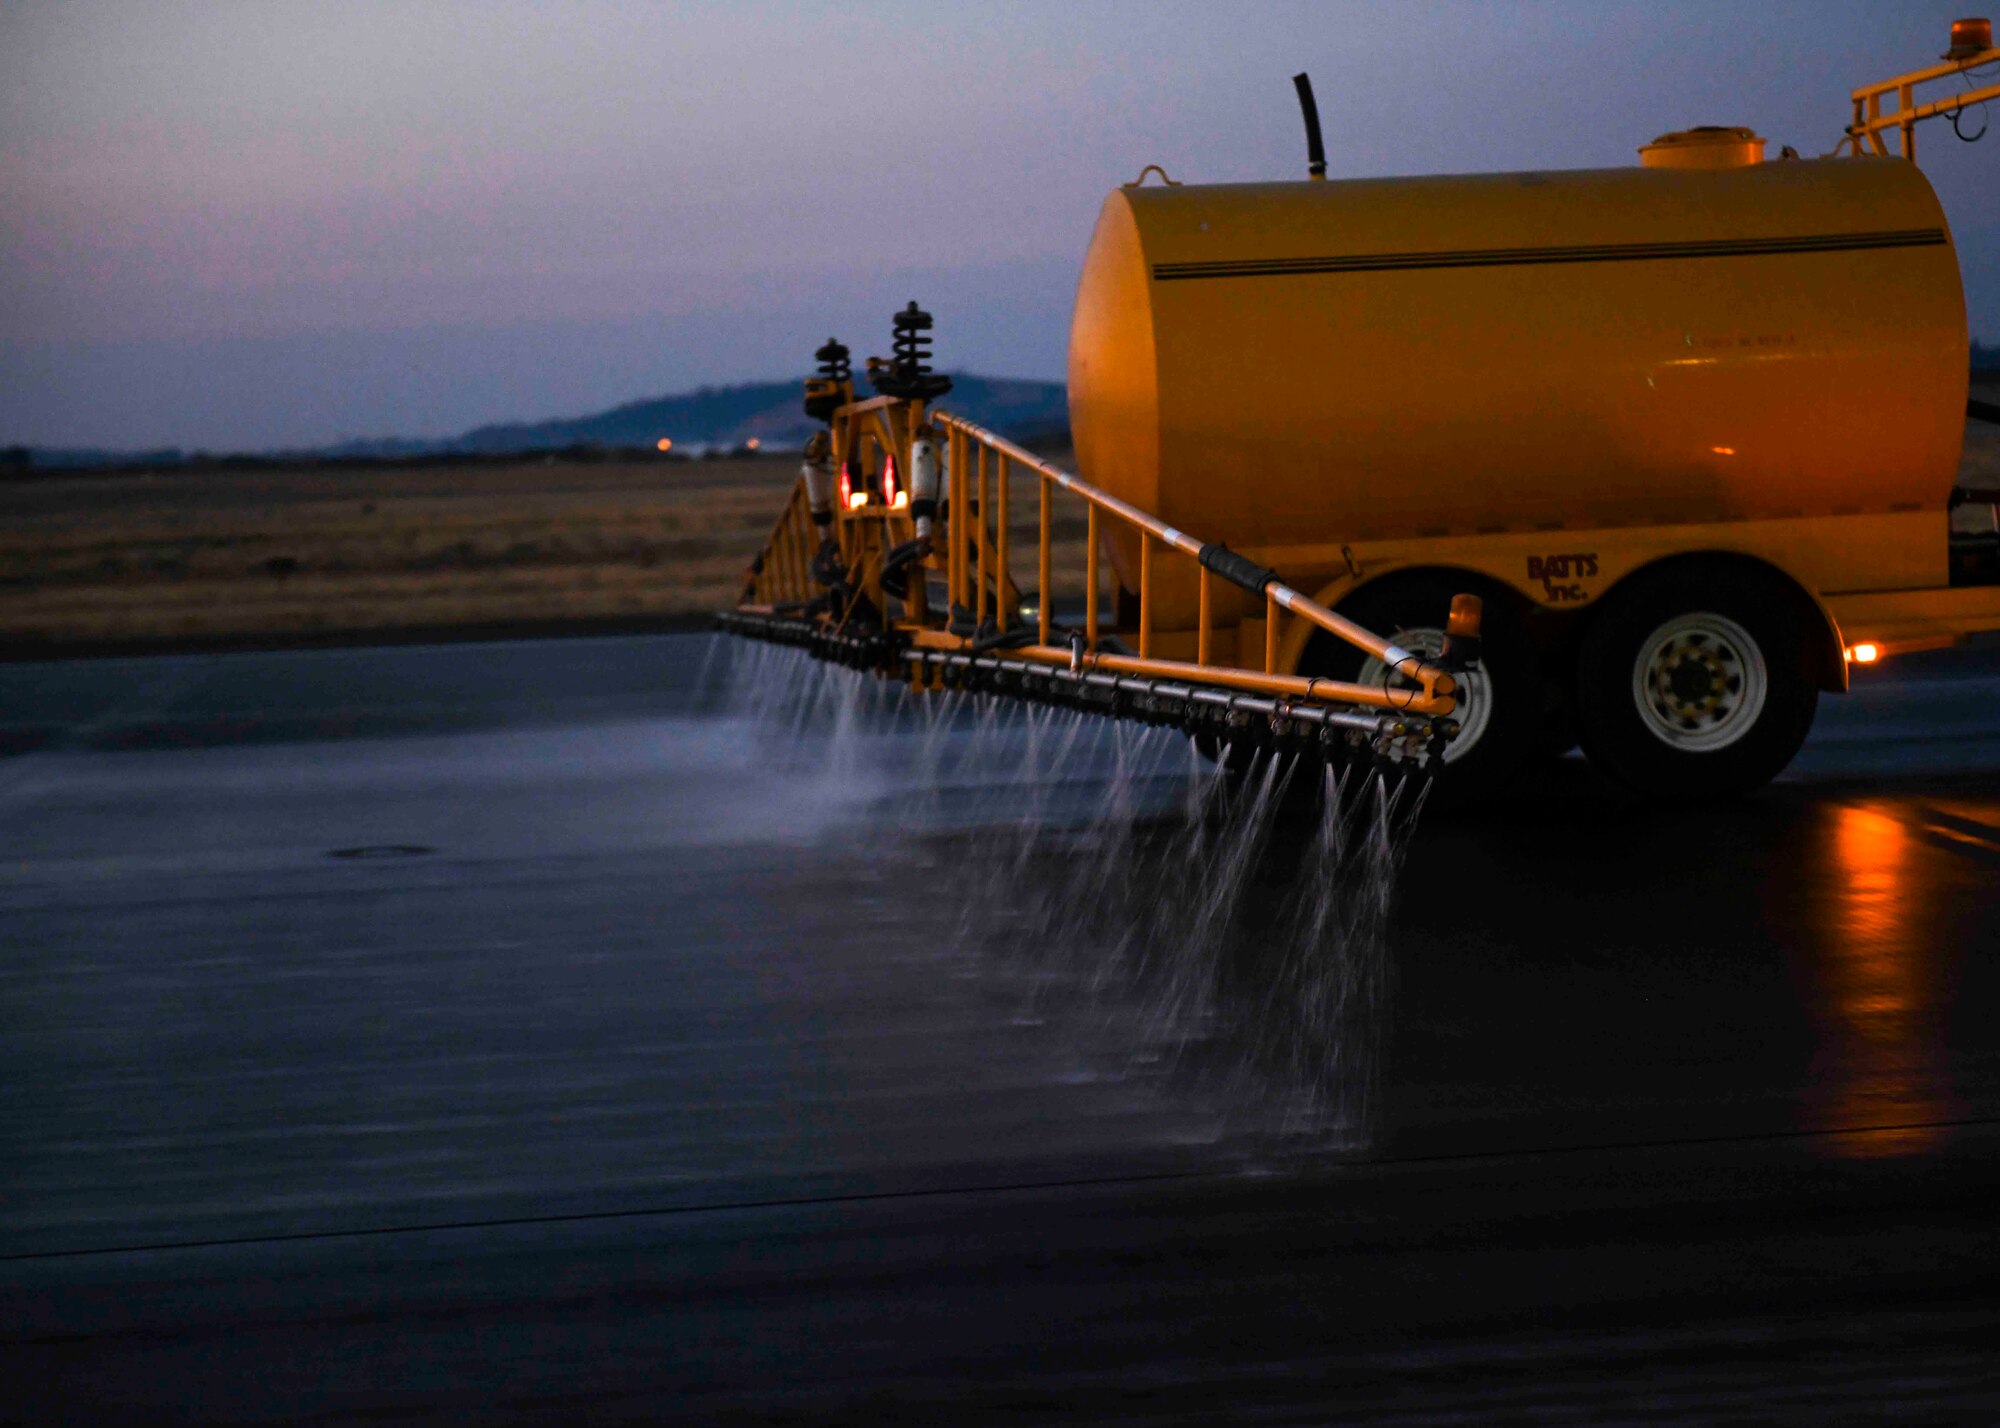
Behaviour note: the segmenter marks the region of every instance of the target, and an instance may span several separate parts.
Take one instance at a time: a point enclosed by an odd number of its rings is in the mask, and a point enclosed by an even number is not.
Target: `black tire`
[[[1579,746],[1579,734],[1567,684],[1544,684],[1544,706],[1542,726],[1535,757],[1538,761],[1551,762],[1562,758]]]
[[[1418,630],[1441,635],[1454,594],[1475,593],[1485,600],[1481,666],[1476,675],[1461,679],[1487,705],[1483,718],[1469,719],[1472,710],[1463,700],[1459,716],[1467,729],[1448,749],[1431,802],[1459,806],[1486,798],[1501,789],[1533,758],[1542,739],[1544,703],[1537,651],[1510,597],[1485,582],[1441,572],[1386,577],[1339,602],[1339,612],[1376,633],[1423,654]],[[1370,662],[1360,651],[1323,632],[1310,641],[1300,663],[1301,674],[1356,681]]]
[[[1818,701],[1805,598],[1783,578],[1751,567],[1719,562],[1686,562],[1641,574],[1610,592],[1585,629],[1576,666],[1576,706],[1583,749],[1595,765],[1626,787],[1662,801],[1691,802],[1736,796],[1765,785],[1793,759],[1810,729]]]

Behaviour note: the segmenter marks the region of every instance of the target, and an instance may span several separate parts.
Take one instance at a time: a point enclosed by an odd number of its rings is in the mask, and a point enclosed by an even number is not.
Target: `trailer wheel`
[[[1471,803],[1499,789],[1533,757],[1540,737],[1543,702],[1537,650],[1509,599],[1479,582],[1442,573],[1389,578],[1366,587],[1339,603],[1339,612],[1418,655],[1434,656],[1441,651],[1445,618],[1454,594],[1470,591],[1486,598],[1480,668],[1455,677],[1460,687],[1456,714],[1462,730],[1446,749],[1434,800],[1457,804]],[[1306,646],[1299,672],[1397,689],[1409,683],[1380,662],[1330,635],[1319,634]]]
[[[1577,665],[1576,705],[1585,753],[1607,774],[1636,791],[1664,800],[1694,801],[1739,795],[1768,783],[1795,756],[1813,721],[1818,696],[1798,593],[1778,578],[1740,567],[1697,564],[1642,575],[1611,594],[1584,632]]]

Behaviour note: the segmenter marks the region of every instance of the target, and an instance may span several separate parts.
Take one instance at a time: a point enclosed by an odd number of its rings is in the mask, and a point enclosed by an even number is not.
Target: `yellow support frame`
[[[1219,685],[1249,692],[1435,716],[1447,715],[1454,710],[1454,676],[1397,647],[1275,578],[1263,588],[1267,612],[1262,669],[1216,660],[1210,632],[1211,568],[1200,561],[1205,544],[999,436],[957,416],[941,415],[935,419],[949,432],[954,479],[972,459],[978,461],[979,489],[984,497],[989,460],[1002,474],[996,557],[1004,580],[1007,518],[1005,473],[1017,465],[1035,473],[1041,486],[1037,562],[1040,581],[1035,643],[1005,650],[1003,657],[1038,664],[1076,664],[1079,652],[1053,644],[1049,593],[1053,574],[1051,498],[1058,489],[1083,500],[1086,506],[1085,607],[1081,660],[1084,666],[1119,673]],[[1416,684],[1416,689],[1396,689],[1280,673],[1279,657],[1283,615],[1332,634],[1380,660]],[[1158,560],[1173,556],[1197,561],[1204,608],[1194,661],[1160,658],[1154,647],[1153,599]],[[1119,654],[1105,650],[1100,591],[1107,520],[1137,530],[1141,557],[1136,619],[1137,655]],[[977,538],[982,556],[987,548],[983,516]],[[955,529],[949,538],[956,544],[967,534]],[[953,526],[957,526],[959,505],[954,501]],[[985,613],[983,578],[979,614]]]
[[[1039,486],[1036,567],[1039,581],[1033,643],[1009,643],[986,656],[1033,666],[1056,666],[1212,686],[1260,696],[1434,717],[1454,712],[1455,678],[1273,577],[1260,588],[1265,607],[1261,668],[1215,657],[1210,546],[997,435],[963,419],[938,413],[933,419],[945,434],[948,503],[940,514],[943,550],[930,550],[911,566],[912,588],[899,613],[881,589],[881,567],[891,548],[915,537],[905,485],[897,503],[882,501],[880,485],[836,505],[833,534],[855,585],[909,641],[914,659],[923,651],[967,652],[983,637],[1015,633],[1022,601],[1010,573],[1011,478],[1017,469],[1032,473]],[[879,483],[882,465],[893,458],[901,481],[908,480],[910,445],[924,418],[923,403],[879,396],[839,408],[832,421],[834,469],[858,471],[861,481]],[[812,528],[803,480],[797,484],[746,583],[739,610],[777,615],[812,598]],[[1058,492],[1082,500],[1086,513],[1084,628],[1077,648],[1057,644],[1052,610],[1054,502]],[[1287,628],[1325,631],[1384,662],[1416,687],[1390,688],[1284,673],[1279,659]],[[1194,660],[1163,658],[1157,648],[1154,605],[1161,560],[1190,559],[1198,562],[1201,614]],[[1104,542],[1120,526],[1137,532],[1140,554],[1135,655],[1108,648],[1101,607]],[[943,573],[950,609],[933,616],[919,590],[933,569]],[[970,634],[955,623],[971,615]]]
[[[1968,106],[2000,98],[2000,83],[1919,105],[1915,103],[1915,90],[1921,85],[2000,62],[2000,46],[1965,58],[1912,72],[1852,91],[1853,117],[1842,142],[1851,146],[1855,157],[1865,152],[1886,158],[1890,153],[1883,136],[1891,128],[1900,131],[1901,158],[1915,162],[1915,127],[1919,122],[1946,115],[1956,115]],[[1882,105],[1885,96],[1896,96],[1896,108],[1884,114]]]

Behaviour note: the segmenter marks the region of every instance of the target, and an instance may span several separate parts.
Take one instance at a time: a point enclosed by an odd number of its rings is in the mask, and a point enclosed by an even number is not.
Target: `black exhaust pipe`
[[[1326,171],[1326,160],[1317,108],[1309,76],[1303,72],[1293,76],[1306,128],[1310,178],[1323,181]]]

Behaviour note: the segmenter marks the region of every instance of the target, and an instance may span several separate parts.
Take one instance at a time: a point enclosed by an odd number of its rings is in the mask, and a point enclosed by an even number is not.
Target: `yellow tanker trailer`
[[[1019,599],[1006,560],[1006,512],[984,502],[990,460],[1004,508],[1009,465],[1090,503],[1092,565],[1101,549],[1117,586],[1115,629],[1101,630],[1095,598],[1067,662],[1126,659],[1125,678],[1232,670],[1279,680],[1277,720],[1323,704],[1383,718],[1406,705],[1462,793],[1492,788],[1538,752],[1576,743],[1621,782],[1663,797],[1726,793],[1760,785],[1788,763],[1809,729],[1819,691],[1846,689],[1848,664],[2000,627],[1994,554],[1966,541],[1953,561],[1951,508],[1997,495],[1954,490],[1968,403],[1968,332],[1957,257],[1939,201],[1913,160],[1916,123],[2000,92],[2000,86],[1922,107],[1914,87],[2000,60],[1984,22],[1963,22],[1945,64],[1856,92],[1844,156],[1771,159],[1747,129],[1697,129],[1660,136],[1624,169],[1324,182],[1316,119],[1301,76],[1313,169],[1305,182],[1219,185],[1140,181],[1107,198],[1085,257],[1070,340],[1069,397],[1079,479],[973,427],[941,418],[943,489],[913,494],[943,516],[940,545],[886,497],[876,546],[929,576],[904,578],[898,614],[909,649],[985,642],[985,658],[1059,665],[1065,648],[1043,601],[1034,638],[1005,639]],[[836,464],[865,487],[861,504],[821,502],[849,570],[870,560],[848,527],[870,515],[878,469],[924,478],[924,397],[909,362],[882,364],[874,413],[821,383]],[[1476,665],[1466,655],[1481,602],[1485,625]],[[1049,588],[1046,519],[1034,588]],[[1452,597],[1461,599],[1456,649],[1446,637]],[[947,666],[904,664],[921,683]],[[778,608],[749,591],[753,618]]]

